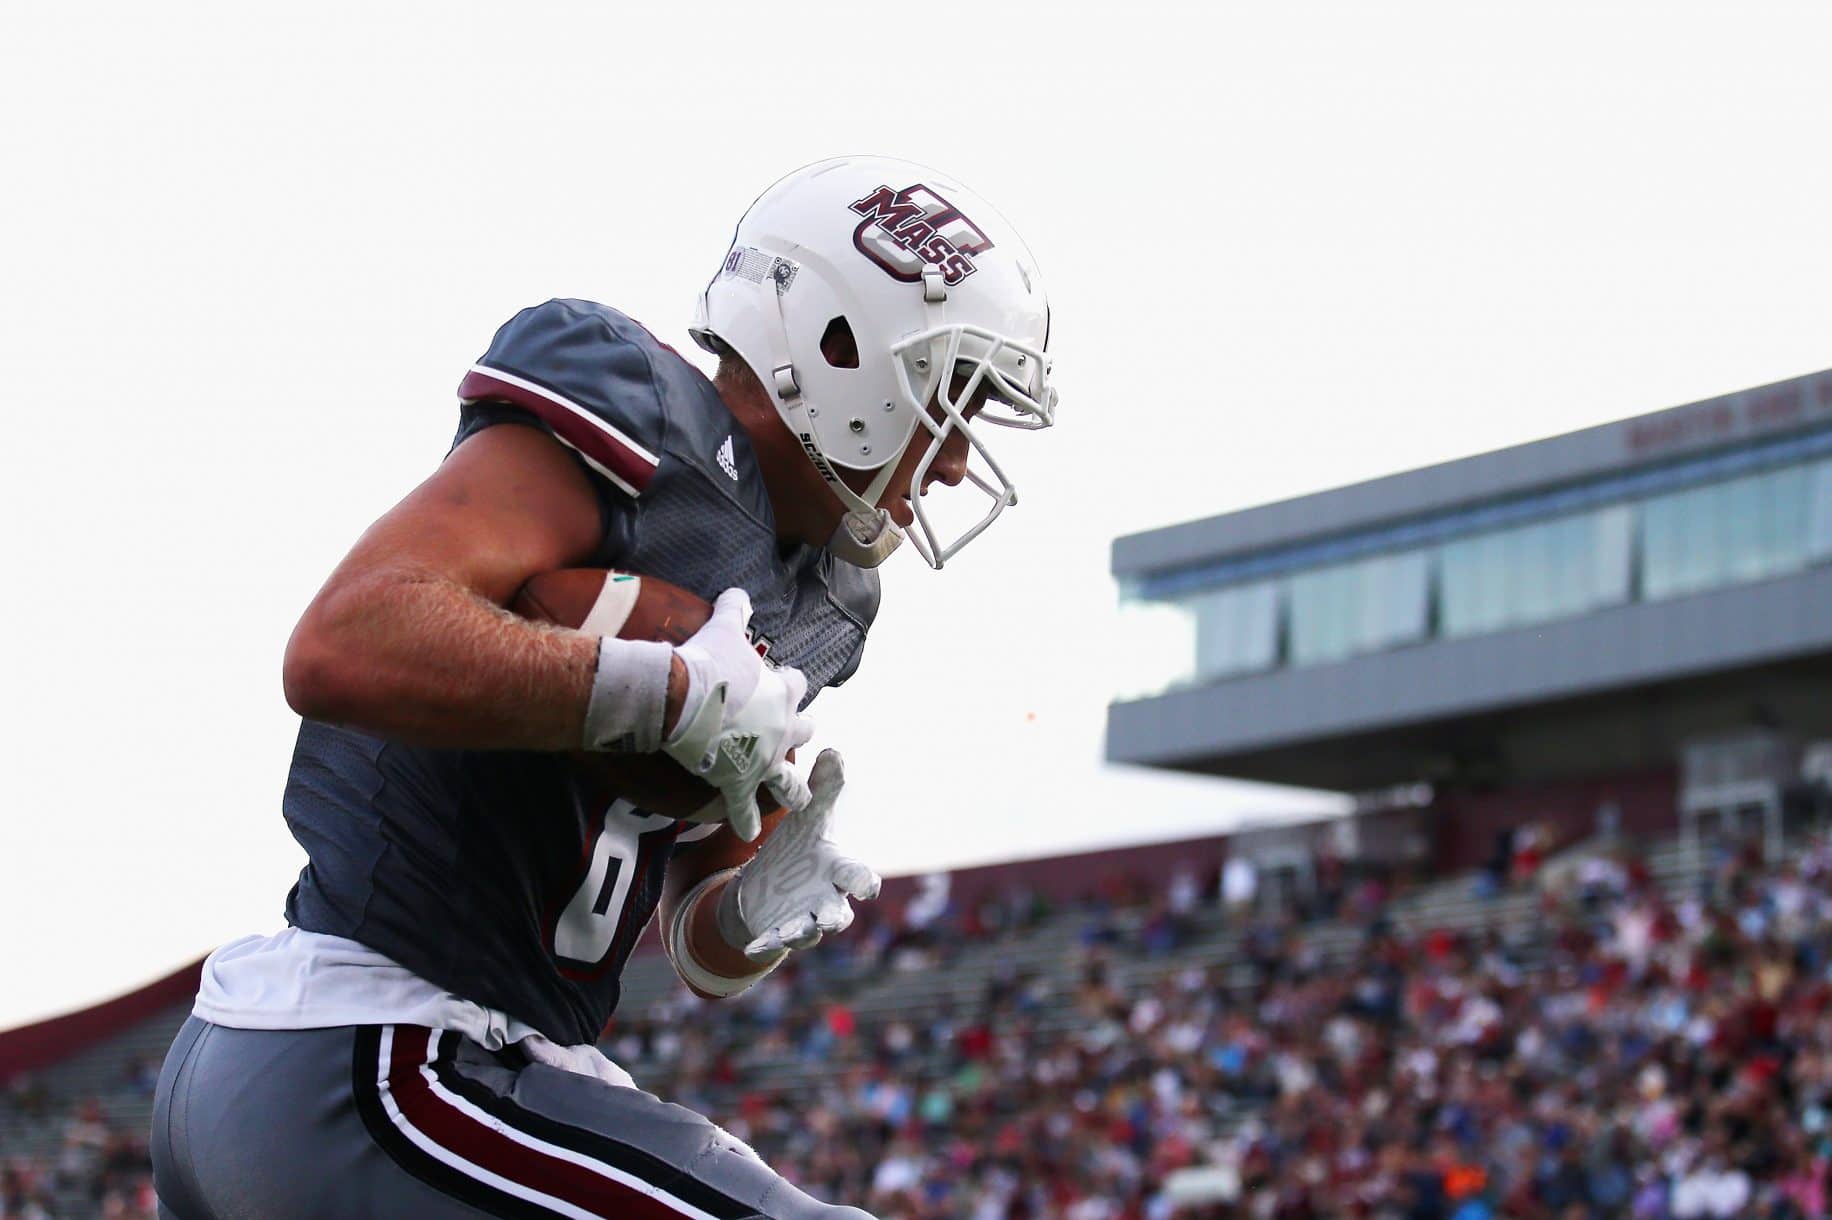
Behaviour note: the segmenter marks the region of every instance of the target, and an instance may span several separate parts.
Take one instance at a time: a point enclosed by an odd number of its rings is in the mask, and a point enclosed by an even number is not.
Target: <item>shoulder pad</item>
[[[523,310],[498,330],[487,352],[466,372],[458,391],[464,402],[503,401],[527,411],[610,482],[631,497],[640,496],[654,478],[666,427],[666,415],[655,365],[655,354],[668,350],[632,320],[610,308],[587,301],[558,299]]]

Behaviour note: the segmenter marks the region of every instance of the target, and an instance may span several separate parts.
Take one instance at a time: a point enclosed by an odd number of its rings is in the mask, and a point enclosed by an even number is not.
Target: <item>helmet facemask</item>
[[[937,570],[1017,500],[1017,489],[990,451],[976,424],[1036,431],[1053,425],[1056,394],[1050,384],[1047,354],[980,327],[956,323],[917,333],[891,350],[900,389],[931,441],[910,474],[906,493],[915,519],[906,534],[927,563]],[[925,489],[935,463],[957,432],[968,444],[967,463],[961,480],[990,500],[982,514],[966,514],[966,526],[940,530],[928,508]],[[881,497],[885,474],[872,483],[872,498]],[[964,488],[949,494],[967,495]],[[900,461],[889,464],[891,474]]]

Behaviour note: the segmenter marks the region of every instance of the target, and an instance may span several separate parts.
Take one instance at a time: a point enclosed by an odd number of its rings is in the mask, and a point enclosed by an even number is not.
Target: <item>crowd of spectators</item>
[[[1484,899],[1528,889],[1530,916],[1474,932],[1402,931],[1384,916],[1380,889],[1355,888],[1335,924],[1263,919],[1248,928],[1235,964],[1180,968],[1174,952],[1191,911],[1160,897],[1122,920],[1103,902],[1081,909],[1077,967],[1066,984],[1007,960],[974,1000],[862,1021],[809,963],[735,1004],[713,1007],[678,999],[614,1032],[606,1048],[638,1066],[644,1086],[713,1114],[808,1190],[889,1216],[1108,1220],[1193,1215],[1272,1217],[1575,1218],[1813,1217],[1826,1215],[1832,1116],[1832,846],[1817,840],[1779,866],[1765,866],[1754,847],[1719,848],[1696,893],[1665,894],[1633,855],[1600,853],[1517,871],[1506,886],[1479,886]],[[837,954],[840,972],[947,968],[931,955],[899,960],[895,934],[881,927]],[[933,946],[973,944],[957,929],[934,929]]]
[[[1165,1220],[1169,1217],[1370,1217],[1439,1220],[1826,1216],[1832,1151],[1832,844],[1818,839],[1771,866],[1751,846],[1718,848],[1694,891],[1666,893],[1628,852],[1550,858],[1471,887],[1470,903],[1500,902],[1489,925],[1463,932],[1399,926],[1378,880],[1345,878],[1326,902],[1275,916],[1223,911],[1221,878],[1185,878],[1055,911],[1031,894],[1007,894],[963,907],[940,887],[789,964],[745,997],[713,1006],[679,993],[614,1023],[602,1045],[648,1089],[713,1116],[812,1193],[910,1220]],[[65,1133],[52,1161],[0,1163],[0,1219],[57,1215],[55,1198],[77,1197],[105,1217],[151,1216],[143,1143],[88,1107],[45,1117]],[[972,994],[914,986],[915,1006],[888,1010],[855,1003],[856,988],[895,973],[945,978],[969,951],[979,960]],[[1027,933],[1054,917],[1074,929],[1068,963],[1023,953]],[[1220,966],[1179,951],[1225,917],[1240,949]]]
[[[55,1150],[45,1156],[0,1155],[0,1220],[61,1220],[65,1217],[101,1217],[105,1220],[157,1220],[145,1134],[110,1119],[98,1099],[86,1099],[72,1106],[60,1106],[32,1077],[12,1081],[0,1096],[0,1121],[17,1129],[29,1126],[56,1130]],[[121,1083],[123,1091],[151,1093],[158,1067],[140,1061],[131,1066]]]
[[[1767,869],[1753,850],[1722,851],[1701,890],[1669,901],[1633,857],[1586,856],[1549,883],[1536,916],[1518,937],[1370,934],[1346,965],[1314,971],[1295,958],[1272,970],[1247,1007],[1245,1068],[1225,1087],[1258,1100],[1254,1118],[1210,1150],[1238,1170],[1249,1214],[1453,1217],[1804,1217],[1825,1215],[1832,1089],[1832,851],[1818,843],[1789,863]]]

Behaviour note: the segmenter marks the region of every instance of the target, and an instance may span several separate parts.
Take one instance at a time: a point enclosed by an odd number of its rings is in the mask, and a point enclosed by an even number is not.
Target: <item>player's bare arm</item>
[[[458,447],[438,470],[372,526],[334,571],[298,623],[287,648],[283,675],[288,701],[299,714],[407,742],[443,748],[522,748],[560,750],[578,747],[599,650],[598,640],[579,632],[528,622],[500,608],[531,575],[575,565],[589,556],[598,539],[599,511],[585,475],[556,441],[533,428],[506,427],[484,430]],[[664,732],[681,710],[679,660]]]

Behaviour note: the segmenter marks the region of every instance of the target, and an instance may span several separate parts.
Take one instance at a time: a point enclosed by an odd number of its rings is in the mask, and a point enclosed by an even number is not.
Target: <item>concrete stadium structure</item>
[[[1466,860],[1497,828],[1529,807],[1573,825],[1594,817],[1645,830],[1758,811],[1777,832],[1790,788],[1828,769],[1823,740],[1832,734],[1832,370],[1435,466],[1116,540],[1111,565],[1138,631],[1166,649],[1154,681],[1109,708],[1107,752],[1110,761],[1350,792],[1429,782],[1447,825],[1441,858]]]

